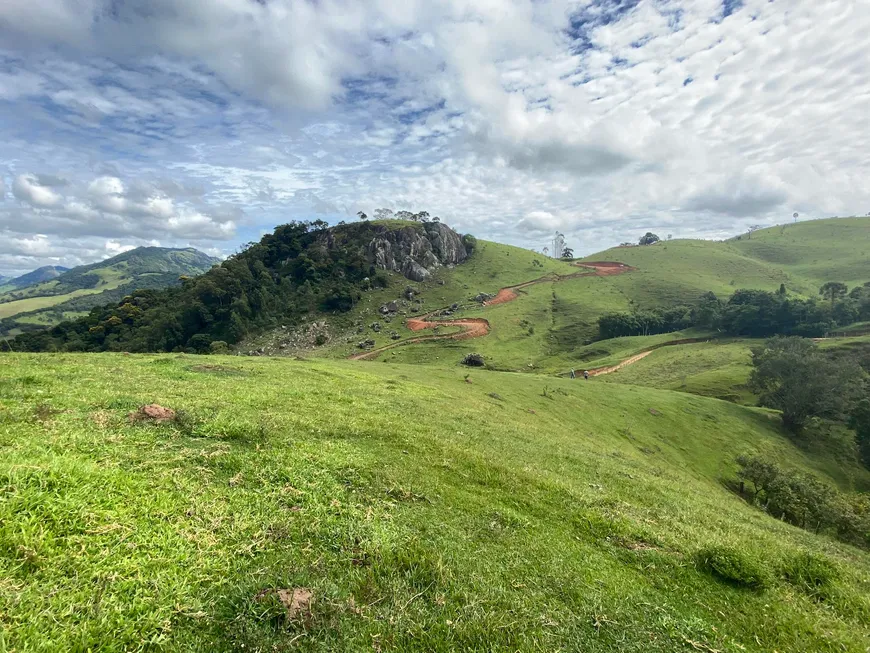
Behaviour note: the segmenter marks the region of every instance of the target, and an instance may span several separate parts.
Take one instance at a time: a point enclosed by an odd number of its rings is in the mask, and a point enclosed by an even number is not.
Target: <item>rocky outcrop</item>
[[[461,263],[466,259],[468,255],[460,235],[444,224],[438,223],[423,223],[416,226],[409,226],[397,229],[380,228],[368,246],[368,252],[374,260],[376,266],[383,269],[401,272],[406,278],[420,282],[428,280],[439,267]]]

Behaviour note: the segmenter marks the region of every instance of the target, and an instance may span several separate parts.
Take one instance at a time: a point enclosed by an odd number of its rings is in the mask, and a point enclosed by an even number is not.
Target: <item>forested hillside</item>
[[[281,324],[293,324],[314,310],[332,313],[350,310],[365,291],[388,284],[385,269],[399,271],[411,278],[425,278],[443,262],[451,264],[464,260],[467,252],[458,235],[442,224],[393,221],[387,224],[368,222],[330,229],[325,222],[296,222],[284,225],[200,277],[185,279],[179,287],[162,290],[137,290],[114,304],[93,309],[87,317],[61,324],[49,330],[20,335],[11,346],[20,351],[99,351],[103,350],[166,351],[182,348],[203,352],[232,345],[248,335]]]

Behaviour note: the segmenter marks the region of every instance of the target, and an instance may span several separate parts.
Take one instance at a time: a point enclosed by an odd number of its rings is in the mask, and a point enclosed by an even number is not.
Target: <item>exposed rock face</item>
[[[434,271],[442,266],[459,264],[467,258],[468,254],[459,234],[442,223],[422,223],[419,228],[407,227],[391,231],[383,227],[368,245],[369,254],[373,257],[376,266],[383,269],[401,272],[406,278],[420,282],[428,280]]]

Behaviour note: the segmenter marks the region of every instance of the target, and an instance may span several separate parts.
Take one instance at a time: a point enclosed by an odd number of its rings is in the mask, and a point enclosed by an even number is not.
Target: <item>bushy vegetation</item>
[[[843,493],[815,476],[785,468],[771,458],[759,455],[741,455],[736,459],[739,466],[738,476],[744,481],[752,484],[752,496],[754,503],[772,515],[794,525],[817,533],[824,532],[832,534],[844,541],[866,548],[870,548],[870,498],[867,494]]]
[[[845,292],[832,294],[831,288],[845,289],[844,284],[833,284],[821,293],[829,302],[789,297],[784,286],[777,292],[749,289],[739,289],[724,303],[712,292],[704,293],[694,306],[677,306],[672,308],[605,314],[599,318],[599,337],[603,339],[623,336],[650,335],[675,331],[694,326],[713,328],[731,336],[768,337],[774,335],[795,335],[807,337],[820,337],[839,325],[848,325],[860,319],[870,319],[870,284],[853,290],[849,297],[845,297]]]
[[[724,544],[718,544],[703,548],[696,555],[696,560],[699,566],[725,581],[736,585],[753,589],[762,589],[771,583],[771,574],[761,561],[743,550]]]
[[[64,323],[47,331],[21,335],[15,340],[14,349],[28,351],[165,351],[184,350],[206,353],[214,340],[235,344],[251,332],[267,328],[283,322],[293,322],[312,310],[348,311],[359,298],[363,288],[385,282],[365,255],[364,246],[377,227],[366,223],[336,231],[331,246],[326,243],[327,223],[318,221],[292,223],[278,227],[274,232],[200,277],[185,280],[181,287],[158,291],[137,291],[125,297],[117,304],[93,309],[86,318]]]
[[[834,360],[825,355],[811,339],[781,336],[767,340],[762,345],[752,348],[752,360],[753,370],[749,379],[749,387],[758,394],[761,405],[780,410],[785,426],[795,432],[800,432],[811,417],[821,417],[845,422],[866,392],[864,381],[865,374],[856,362],[849,360]]]
[[[840,570],[829,560],[823,556],[806,551],[802,551],[788,559],[781,568],[781,574],[785,580],[810,596],[820,599],[825,599],[829,597],[841,575]]]

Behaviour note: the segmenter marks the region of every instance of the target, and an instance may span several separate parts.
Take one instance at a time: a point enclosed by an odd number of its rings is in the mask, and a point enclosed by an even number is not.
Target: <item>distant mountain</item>
[[[32,285],[52,280],[71,269],[60,266],[44,266],[25,274],[11,279],[0,278],[0,286],[8,287],[11,289],[20,289]]]
[[[0,335],[31,330],[53,325],[65,320],[83,315],[93,308],[117,301],[136,290],[157,289],[180,284],[180,277],[192,277],[204,273],[221,261],[192,248],[177,249],[154,247],[140,247],[99,262],[70,269],[48,266],[18,278],[0,288]]]

